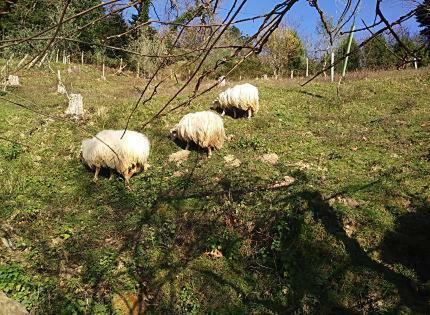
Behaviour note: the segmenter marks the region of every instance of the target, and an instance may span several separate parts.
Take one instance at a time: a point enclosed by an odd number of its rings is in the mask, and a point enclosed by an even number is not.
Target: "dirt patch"
[[[267,163],[265,164],[276,165],[278,163],[279,157],[276,153],[271,153],[269,154],[265,154],[259,158],[262,162]]]
[[[232,134],[230,134],[226,136],[226,141],[232,141],[234,137],[234,135]]]
[[[350,218],[345,218],[343,221],[343,228],[348,237],[352,237],[356,232],[358,227],[358,224],[354,219]]]
[[[241,161],[233,156],[234,155],[228,155],[224,157],[224,159],[226,166],[233,167],[239,167],[241,165]]]
[[[329,201],[329,205],[332,206],[336,203],[339,203],[344,205],[350,208],[355,208],[363,204],[363,202],[362,201],[358,201],[352,198],[348,197],[340,196],[336,196],[338,197],[331,198]]]
[[[301,171],[310,169],[311,168],[311,164],[301,161],[298,162],[293,164],[293,166],[297,166]]]
[[[217,259],[215,258],[220,258],[224,257],[222,253],[219,249],[215,249],[209,252],[205,252],[205,255],[211,257],[209,258]]]
[[[184,175],[186,173],[182,171],[176,171],[171,175],[174,177],[180,177]]]
[[[134,315],[143,314],[144,308],[143,302],[139,302],[137,295],[133,293],[127,293],[114,294],[112,301],[112,307],[116,314],[125,315]]]
[[[284,176],[284,179],[282,181],[276,182],[276,183],[269,186],[268,188],[273,189],[278,188],[285,187],[289,186],[295,182],[295,178],[294,178],[290,176]]]
[[[178,151],[169,155],[169,162],[174,162],[178,165],[180,165],[188,159],[190,152],[191,151],[185,150],[181,150],[179,151]]]

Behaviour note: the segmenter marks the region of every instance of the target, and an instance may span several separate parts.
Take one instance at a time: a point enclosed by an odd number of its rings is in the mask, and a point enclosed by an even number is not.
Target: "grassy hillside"
[[[3,97],[28,105],[30,111],[0,100],[0,259],[0,289],[40,314],[97,313],[124,312],[134,305],[149,313],[199,314],[203,313],[262,314],[384,313],[423,314],[429,311],[430,281],[430,152],[430,70],[378,73],[344,83],[336,96],[336,85],[316,81],[303,89],[288,81],[254,81],[260,90],[261,110],[253,120],[224,118],[227,133],[232,136],[223,149],[207,159],[204,153],[193,150],[187,161],[179,165],[168,161],[168,155],[182,149],[168,138],[168,131],[184,113],[209,108],[219,89],[203,97],[189,107],[157,120],[142,130],[143,124],[171,94],[172,86],[167,82],[153,101],[139,108],[131,122],[131,129],[144,132],[152,142],[149,171],[131,179],[131,191],[126,190],[120,177],[108,182],[107,174],[96,184],[92,182],[92,173],[78,160],[81,139],[102,129],[122,128],[139,94],[135,87],[142,87],[143,82],[130,77],[109,76],[107,81],[98,80],[99,73],[88,67],[79,72],[63,75],[67,88],[83,94],[87,116],[84,122],[76,123],[61,117],[66,105],[64,97],[56,95],[55,77],[49,72],[33,71],[21,76],[22,87]],[[261,160],[268,153],[280,157],[275,165]],[[37,115],[33,111],[49,114],[55,118]]]

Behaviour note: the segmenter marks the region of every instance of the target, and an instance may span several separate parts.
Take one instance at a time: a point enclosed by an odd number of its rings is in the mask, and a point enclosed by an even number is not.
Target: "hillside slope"
[[[167,84],[161,87],[155,100],[140,107],[131,120],[130,129],[144,132],[152,142],[149,171],[131,179],[131,191],[126,190],[119,175],[109,182],[106,175],[96,184],[92,182],[92,174],[79,160],[79,149],[82,139],[103,129],[122,129],[136,100],[143,82],[130,77],[109,76],[107,81],[101,81],[93,68],[86,67],[79,73],[63,74],[67,89],[83,94],[87,116],[84,122],[76,123],[60,117],[66,108],[65,99],[55,94],[55,79],[51,73],[39,71],[29,72],[21,78],[22,87],[3,97],[25,104],[31,111],[0,100],[0,237],[0,289],[39,313],[109,313],[134,306],[150,313],[274,313],[426,313],[429,309],[430,279],[430,152],[430,70],[385,72],[343,83],[338,97],[335,85],[316,81],[303,89],[289,81],[252,81],[260,88],[261,110],[253,120],[225,117],[224,122],[230,141],[210,159],[196,149],[181,166],[168,161],[168,156],[182,148],[168,138],[168,131],[186,112],[209,108],[219,89],[201,98],[190,106],[154,121],[143,130],[142,126],[168,97],[173,88]],[[38,115],[34,111],[48,114],[54,117]]]

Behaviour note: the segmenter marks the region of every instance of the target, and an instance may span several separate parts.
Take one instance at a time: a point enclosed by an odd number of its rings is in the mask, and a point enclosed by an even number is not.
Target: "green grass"
[[[0,100],[0,136],[15,142],[0,140],[0,236],[13,242],[14,250],[0,244],[0,289],[40,314],[111,313],[117,308],[111,302],[117,294],[139,302],[148,313],[200,314],[205,313],[259,314],[292,313],[390,313],[415,314],[428,312],[430,287],[430,234],[429,192],[430,70],[372,73],[366,78],[345,81],[336,96],[336,86],[320,81],[303,88],[288,81],[253,81],[260,89],[261,110],[253,120],[224,118],[227,133],[235,136],[208,160],[202,152],[192,151],[189,160],[180,166],[168,162],[168,155],[181,149],[168,138],[168,130],[188,111],[208,109],[219,90],[205,96],[190,106],[154,121],[142,131],[142,126],[172,93],[172,86],[166,83],[153,101],[138,109],[131,122],[131,129],[144,132],[152,142],[149,171],[131,179],[132,191],[126,190],[119,175],[111,182],[104,177],[94,185],[92,175],[78,159],[81,140],[102,129],[122,129],[139,93],[133,86],[141,87],[144,82],[130,77],[109,76],[107,81],[98,80],[100,73],[87,66],[79,74],[63,74],[67,89],[83,94],[87,116],[84,122],[77,123],[63,119],[50,119]],[[51,72],[34,71],[21,75],[22,86],[4,97],[24,103],[35,110],[60,118],[66,107],[65,98],[56,95],[55,77]],[[279,164],[269,166],[258,159],[265,153],[278,153]],[[294,185],[277,189],[267,188],[287,176],[295,177]],[[228,167],[222,157],[232,154],[243,163],[239,167]],[[215,259],[209,253],[217,248],[223,256]]]

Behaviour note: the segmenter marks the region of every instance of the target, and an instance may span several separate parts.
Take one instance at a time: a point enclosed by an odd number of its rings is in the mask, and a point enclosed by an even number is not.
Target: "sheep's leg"
[[[100,167],[96,167],[94,176],[93,181],[96,182],[98,181],[98,176],[100,171]]]
[[[113,179],[114,173],[113,169],[109,169],[109,175],[110,173],[109,180],[110,181]]]
[[[208,148],[208,158],[211,158],[212,155],[212,151],[210,145]]]
[[[236,111],[237,110],[233,109],[233,116],[235,120],[237,116],[236,115]]]
[[[185,150],[189,150],[189,147],[190,145],[188,141],[186,144]]]
[[[224,116],[225,114],[225,110],[224,108],[221,114],[221,116]]]
[[[250,109],[248,109],[247,113],[248,111],[248,119],[251,119],[252,114],[252,110]]]
[[[128,179],[128,177],[124,177],[125,188],[128,190],[132,189],[130,187],[129,177]]]

